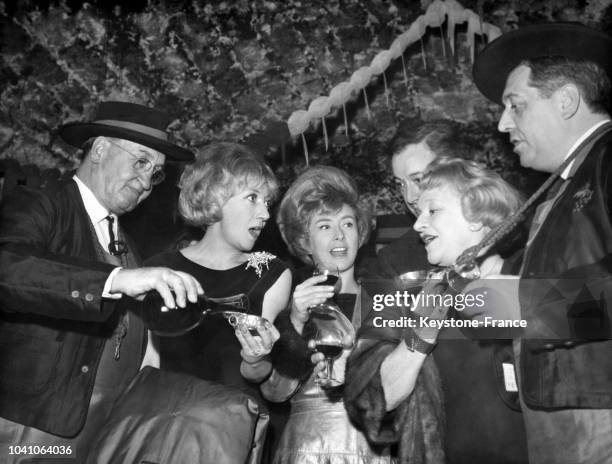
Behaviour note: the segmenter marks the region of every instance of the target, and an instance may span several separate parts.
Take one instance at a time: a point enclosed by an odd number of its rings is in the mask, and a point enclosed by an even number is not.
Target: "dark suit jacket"
[[[75,436],[84,424],[99,362],[106,338],[112,333],[116,325],[116,301],[101,299],[104,283],[114,266],[98,261],[89,219],[74,181],[70,180],[53,191],[46,191],[18,188],[5,198],[0,213],[0,417],[62,436]]]
[[[608,132],[591,135],[591,142],[577,158],[577,167],[565,189],[560,192],[543,224],[525,253],[519,293],[522,315],[527,321],[526,333],[521,346],[521,387],[525,402],[532,407],[557,408],[612,408],[612,344],[610,326],[612,315],[612,219],[610,215],[612,188],[612,124],[608,124]]]

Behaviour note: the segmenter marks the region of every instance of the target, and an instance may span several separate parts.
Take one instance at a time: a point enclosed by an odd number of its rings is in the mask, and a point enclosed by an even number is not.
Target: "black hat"
[[[507,78],[511,71],[520,64],[522,60],[543,56],[563,56],[579,60],[592,61],[600,65],[608,75],[612,77],[612,38],[600,31],[581,25],[573,23],[550,23],[526,26],[504,34],[486,46],[477,56],[473,68],[473,78],[476,85],[483,95],[495,102],[500,103]]]
[[[90,137],[105,136],[128,140],[146,146],[164,154],[171,159],[178,161],[193,161],[195,155],[189,150],[178,146],[170,142],[166,129],[170,121],[167,114],[155,109],[132,103],[113,101],[101,102],[91,123],[70,123],[59,127],[59,134],[63,140],[72,145],[80,148]]]

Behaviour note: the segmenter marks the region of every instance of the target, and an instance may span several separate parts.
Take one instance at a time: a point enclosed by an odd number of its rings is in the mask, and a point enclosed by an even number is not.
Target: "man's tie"
[[[111,255],[116,256],[120,256],[127,253],[127,246],[125,242],[120,240],[116,240],[114,232],[114,216],[109,215],[105,218],[108,222],[108,226],[110,241],[108,246],[108,250]]]
[[[114,231],[114,216],[109,215],[105,218],[108,222],[108,228],[110,240],[108,247],[108,251],[113,257],[108,259],[112,261],[117,261],[117,265],[121,265],[125,267],[127,263],[127,244],[123,241],[116,239]],[[121,345],[123,340],[126,336],[129,325],[129,318],[126,312],[120,316],[119,322],[113,334],[114,344],[114,359],[118,360],[120,356]]]

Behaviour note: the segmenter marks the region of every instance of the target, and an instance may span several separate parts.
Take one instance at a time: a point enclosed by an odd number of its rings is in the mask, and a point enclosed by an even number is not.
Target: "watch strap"
[[[430,343],[426,341],[421,338],[412,330],[410,335],[406,341],[406,344],[409,350],[415,352],[419,352],[426,355],[430,354],[434,349],[436,347],[436,343]]]

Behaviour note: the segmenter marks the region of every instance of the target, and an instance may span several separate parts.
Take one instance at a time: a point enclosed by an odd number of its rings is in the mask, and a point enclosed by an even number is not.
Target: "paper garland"
[[[392,43],[389,49],[379,52],[373,59],[369,66],[365,66],[358,69],[353,73],[348,81],[342,82],[332,88],[328,96],[319,96],[312,101],[307,110],[298,110],[293,112],[287,120],[288,129],[292,138],[301,135],[304,148],[306,162],[308,166],[308,153],[304,133],[314,121],[315,125],[321,120],[325,143],[325,149],[328,150],[328,137],[325,121],[325,117],[342,106],[344,117],[345,132],[348,138],[348,123],[346,113],[346,103],[355,95],[362,91],[368,117],[372,118],[367,97],[366,88],[374,76],[382,75],[385,87],[385,94],[388,105],[389,101],[385,71],[389,66],[391,61],[401,57],[404,82],[408,88],[408,79],[403,54],[408,46],[420,39],[425,69],[426,69],[425,51],[422,40],[427,27],[440,28],[447,19],[447,37],[450,43],[451,53],[455,54],[455,25],[468,22],[467,37],[472,63],[475,57],[475,34],[486,36],[489,42],[501,35],[501,29],[489,23],[483,23],[479,15],[470,9],[466,9],[456,0],[434,0],[427,9],[424,15],[419,16],[411,25],[408,30],[397,37]],[[443,52],[446,57],[446,46],[443,39]]]

